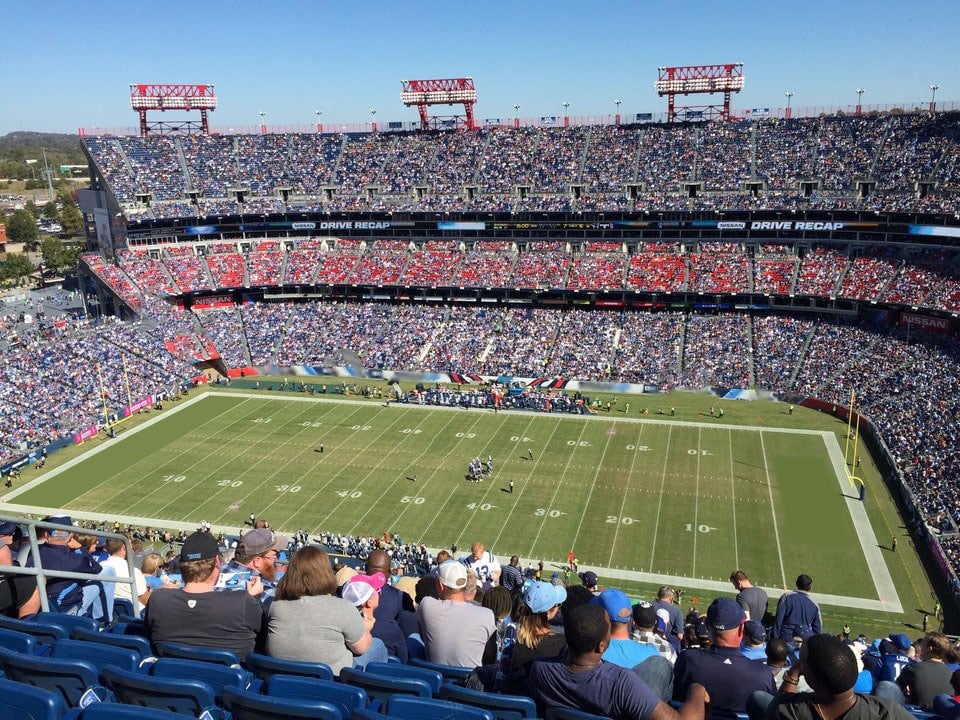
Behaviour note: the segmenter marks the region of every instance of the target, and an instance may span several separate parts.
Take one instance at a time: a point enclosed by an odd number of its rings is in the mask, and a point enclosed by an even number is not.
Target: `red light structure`
[[[201,116],[199,128],[204,135],[210,134],[207,113],[216,109],[217,101],[212,84],[130,84],[130,106],[139,116],[140,136],[147,136],[152,130],[160,133],[190,131],[196,128],[196,121],[187,121],[180,123],[167,123],[161,122],[147,123],[147,111],[175,111],[186,112],[198,110]]]
[[[676,121],[678,115],[675,100],[678,95],[723,93],[723,106],[715,104],[680,106],[683,110],[699,109],[706,112],[705,117],[729,119],[731,93],[740,92],[744,87],[743,63],[731,63],[729,64],[705,65],[658,68],[659,75],[656,85],[658,96],[668,96],[668,122]],[[690,116],[685,113],[685,118]]]
[[[448,105],[463,104],[465,113],[465,126],[469,129],[476,129],[473,107],[477,99],[474,81],[470,78],[453,78],[455,79],[402,80],[401,100],[406,107],[416,105],[419,111],[422,131],[430,129],[430,120],[427,105]],[[455,116],[436,116],[439,117],[461,117]]]

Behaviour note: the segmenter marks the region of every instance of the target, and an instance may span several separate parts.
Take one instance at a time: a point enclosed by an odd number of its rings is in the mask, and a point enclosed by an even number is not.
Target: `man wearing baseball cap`
[[[633,606],[632,611],[634,629],[631,638],[639,643],[652,645],[657,651],[660,656],[665,658],[672,665],[676,664],[677,654],[670,642],[661,634],[657,632],[658,628],[663,621],[658,617],[656,609],[651,602],[643,601]],[[662,627],[665,632],[665,622]]]
[[[290,541],[286,536],[275,532],[268,528],[258,528],[248,532],[242,536],[236,547],[233,559],[222,568],[222,573],[227,576],[238,574],[244,577],[248,574],[259,575],[264,590],[258,598],[267,607],[275,596],[277,580],[277,563],[279,552],[287,549]],[[240,583],[229,589],[243,590],[246,583]]]
[[[600,591],[597,586],[598,582],[598,577],[594,571],[586,571],[578,574],[584,587],[586,587],[593,595],[599,595]]]
[[[215,588],[221,573],[221,556],[218,541],[209,531],[198,531],[187,537],[180,554],[179,562],[184,586],[156,594],[147,606],[145,620],[153,642],[168,641],[197,646],[230,650],[242,659],[255,648],[258,637],[264,624],[264,611],[257,597],[263,590],[260,576],[254,575],[246,583],[246,592],[216,592]]]
[[[727,597],[719,597],[711,603],[707,611],[706,622],[712,643],[709,648],[688,649],[680,653],[675,668],[674,698],[678,700],[685,698],[690,686],[695,683],[703,684],[710,696],[713,710],[745,713],[748,696],[757,691],[776,692],[771,671],[760,661],[749,660],[741,654],[740,649],[744,634],[745,613],[735,600]]]
[[[421,628],[428,661],[444,664],[472,668],[494,662],[496,658],[496,623],[492,610],[465,602],[464,593],[467,582],[467,568],[459,561],[449,560],[438,566],[438,577],[441,587],[441,600],[426,596],[417,608],[416,615]]]
[[[379,604],[382,591],[386,585],[386,579],[382,574],[378,573],[373,575],[357,574],[350,578],[343,586],[341,590],[341,597],[348,602],[358,608],[367,627],[376,627],[375,611]],[[370,647],[363,655],[353,657],[354,667],[363,667],[372,662],[387,662],[389,653],[385,643],[380,639],[374,637]]]

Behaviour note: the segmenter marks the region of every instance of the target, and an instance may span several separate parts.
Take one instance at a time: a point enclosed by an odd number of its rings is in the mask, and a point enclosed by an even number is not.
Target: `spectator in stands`
[[[802,574],[797,577],[796,584],[797,591],[782,595],[778,602],[775,619],[772,631],[773,636],[783,639],[792,650],[795,636],[805,639],[808,635],[820,633],[822,626],[820,609],[817,603],[808,595],[812,585],[812,579],[807,574]]]
[[[700,683],[708,690],[714,711],[745,712],[747,700],[754,691],[765,691],[772,694],[776,691],[771,672],[762,663],[745,658],[740,652],[745,616],[739,605],[731,598],[721,597],[713,601],[707,611],[706,621],[711,639],[710,648],[688,649],[680,653],[675,668],[674,699],[685,698],[691,683]]]
[[[73,530],[76,526],[69,516],[49,516],[43,521],[65,527],[46,531],[46,541],[38,547],[40,563],[44,569],[95,575],[102,572],[102,566],[93,559],[88,550],[82,550]],[[94,581],[80,582],[74,580],[49,578],[46,584],[47,596],[52,609],[67,610],[78,606],[77,614],[84,615],[90,613],[95,620],[110,619],[112,611],[113,588]],[[32,555],[27,562],[27,566],[34,566]]]
[[[374,628],[377,623],[374,616],[374,612],[379,603],[381,590],[385,587],[385,579],[379,574],[373,576],[358,574],[348,580],[342,588],[342,598],[358,609],[365,623],[373,620]],[[364,667],[371,662],[386,662],[389,655],[388,649],[382,641],[374,637],[369,650],[362,655],[354,658],[354,667]],[[405,641],[401,634],[400,639],[403,646],[404,659],[406,657]]]
[[[600,591],[598,587],[598,577],[594,571],[585,571],[578,574],[581,580],[582,586],[586,588],[592,595],[599,595]]]
[[[744,626],[744,632],[743,643],[741,646],[741,652],[747,659],[764,661],[767,659],[766,652],[766,630],[760,622],[756,620],[747,620]]]
[[[519,564],[519,557],[513,554],[508,565],[502,567],[500,585],[511,593],[520,591],[523,585],[523,576]]]
[[[417,617],[420,625],[428,660],[444,664],[472,668],[491,663],[496,659],[496,624],[493,613],[488,609],[465,602],[464,593],[467,582],[467,569],[462,562],[449,560],[439,566],[438,575],[441,586],[441,600],[425,596],[416,609]]]
[[[405,636],[417,631],[413,600],[409,595],[396,589],[389,584],[392,558],[384,549],[374,549],[367,557],[365,571],[367,576],[382,576],[385,583],[379,591],[379,601],[373,612],[376,622],[372,630],[373,637],[378,638],[386,645],[389,653],[405,663],[407,659],[407,648]]]
[[[853,690],[857,677],[857,665],[854,657],[842,640],[830,634],[819,634],[809,637],[803,644],[800,651],[800,662],[793,665],[783,678],[779,695],[760,693],[751,698],[750,718],[754,720],[761,717],[829,720],[835,718],[874,718],[882,720],[912,720],[913,716],[897,703],[869,695],[856,694]],[[797,687],[802,676],[813,690],[809,692],[798,692]]]
[[[315,546],[307,546],[294,554],[284,576],[278,585],[275,598],[270,607],[267,625],[266,649],[269,654],[280,658],[309,662],[321,662],[330,666],[337,676],[343,667],[353,667],[355,657],[362,657],[370,651],[379,654],[382,643],[376,647],[371,631],[375,623],[372,611],[362,617],[350,602],[335,595],[336,583],[327,552]],[[367,583],[372,587],[384,585],[382,576],[376,576]]]
[[[665,703],[633,672],[602,660],[610,639],[610,624],[607,614],[601,607],[586,605],[575,608],[569,612],[565,627],[565,637],[569,650],[564,658],[555,660],[538,660],[533,663],[530,671],[529,688],[541,714],[549,707],[568,707],[621,720],[644,718],[667,720],[678,716],[685,719],[704,718],[710,698],[703,686],[695,683],[690,686],[686,699],[678,713]]]
[[[677,654],[670,642],[662,634],[657,631],[661,622],[656,613],[656,609],[651,602],[643,601],[633,606],[632,613],[634,628],[631,637],[638,643],[652,645],[657,651],[660,656],[668,660],[672,666],[676,663]]]
[[[551,658],[561,656],[566,648],[566,642],[563,634],[557,633],[551,625],[551,621],[557,614],[567,595],[565,588],[541,581],[535,581],[523,592],[523,601],[517,604],[517,617],[512,619],[516,624],[516,639],[509,652],[504,654],[506,666],[504,670],[508,678],[506,691],[515,694],[522,694],[527,684],[527,678],[531,664],[536,658]]]
[[[179,557],[179,564],[184,584],[183,588],[170,589],[151,597],[145,617],[152,642],[170,641],[196,646],[230,650],[242,658],[255,649],[264,623],[263,610],[257,598],[262,592],[262,583],[259,576],[252,576],[246,583],[246,593],[217,593],[215,588],[221,572],[221,555],[218,540],[208,531],[197,531],[186,538]]]
[[[486,551],[483,544],[479,542],[474,542],[471,547],[471,554],[463,558],[464,565],[475,573],[481,586],[485,588],[491,584],[495,585],[499,582],[501,575],[501,566],[495,555],[491,551]]]
[[[681,610],[678,606],[674,604],[674,590],[668,586],[661,586],[658,591],[657,600],[652,603],[657,611],[658,616],[664,620],[668,631],[679,637],[683,634],[684,623]]]
[[[922,639],[919,646],[920,662],[910,664],[904,667],[896,679],[895,684],[885,680],[879,683],[874,691],[877,696],[895,700],[901,704],[909,703],[927,711],[932,710],[934,698],[938,695],[950,693],[952,672],[945,662],[951,650],[949,639],[940,632],[929,632]]]
[[[730,577],[730,581],[738,592],[736,600],[743,610],[748,620],[754,620],[762,624],[767,613],[768,597],[764,590],[753,585],[743,570],[735,570]]]
[[[789,658],[790,653],[786,643],[781,638],[771,638],[766,645],[766,663],[773,675],[775,687],[781,687],[781,683],[784,676],[790,667]],[[798,682],[796,692],[805,692],[812,691],[805,678],[801,675]]]
[[[123,540],[109,537],[103,545],[109,557],[100,564],[104,568],[112,568],[116,577],[130,577],[126,546]],[[137,595],[141,608],[147,604],[153,592],[148,586],[143,572],[133,564],[133,577]],[[114,592],[114,599],[132,601],[131,586],[125,582],[116,582]],[[171,584],[168,588],[176,587]]]
[[[0,613],[8,615],[15,615],[21,618],[38,613],[41,608],[39,591],[35,577],[27,575],[0,575]],[[16,564],[11,549],[19,532],[18,526],[12,522],[2,522],[0,526],[0,565],[12,566]]]
[[[252,530],[243,535],[237,544],[232,560],[222,568],[224,573],[252,573],[259,576],[264,590],[258,597],[267,607],[275,597],[277,584],[277,561],[280,553],[289,547],[289,539],[285,535],[274,532],[267,527]],[[239,585],[236,589],[243,589],[243,585]]]

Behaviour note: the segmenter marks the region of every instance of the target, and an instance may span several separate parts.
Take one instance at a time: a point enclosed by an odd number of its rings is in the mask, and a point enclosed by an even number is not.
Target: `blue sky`
[[[734,102],[740,108],[783,106],[785,90],[794,91],[793,106],[854,104],[858,87],[865,88],[864,104],[930,101],[929,84],[938,84],[937,100],[960,100],[960,0],[838,0],[653,3],[649,2],[485,1],[350,2],[174,0],[153,3],[56,1],[3,3],[4,42],[0,51],[0,135],[17,129],[74,132],[79,126],[116,127],[136,125],[128,100],[130,82],[214,82],[220,106],[210,119],[217,126],[254,125],[262,109],[269,124],[312,124],[315,109],[323,108],[325,122],[369,122],[371,106],[378,108],[377,121],[417,119],[416,110],[400,105],[400,79],[473,76],[478,88],[477,117],[513,117],[513,104],[521,104],[520,116],[563,115],[562,102],[570,102],[570,116],[613,113],[615,97],[623,99],[622,112],[663,112],[666,102],[653,91],[658,66],[743,61],[747,87]]]

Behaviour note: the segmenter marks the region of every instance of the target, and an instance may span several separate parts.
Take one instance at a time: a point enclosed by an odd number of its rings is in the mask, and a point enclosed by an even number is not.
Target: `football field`
[[[146,524],[205,521],[237,531],[252,512],[281,530],[376,535],[396,531],[405,541],[435,548],[466,548],[477,539],[499,555],[563,564],[572,548],[582,565],[603,575],[729,591],[728,575],[736,568],[745,569],[756,584],[771,588],[790,587],[798,574],[816,572],[817,594],[838,605],[901,612],[900,603],[856,490],[846,478],[842,451],[833,432],[740,425],[708,417],[701,422],[471,410],[233,392],[201,394],[104,443],[5,496],[12,507],[65,508]],[[493,469],[478,483],[465,479],[470,459],[492,457]]]

